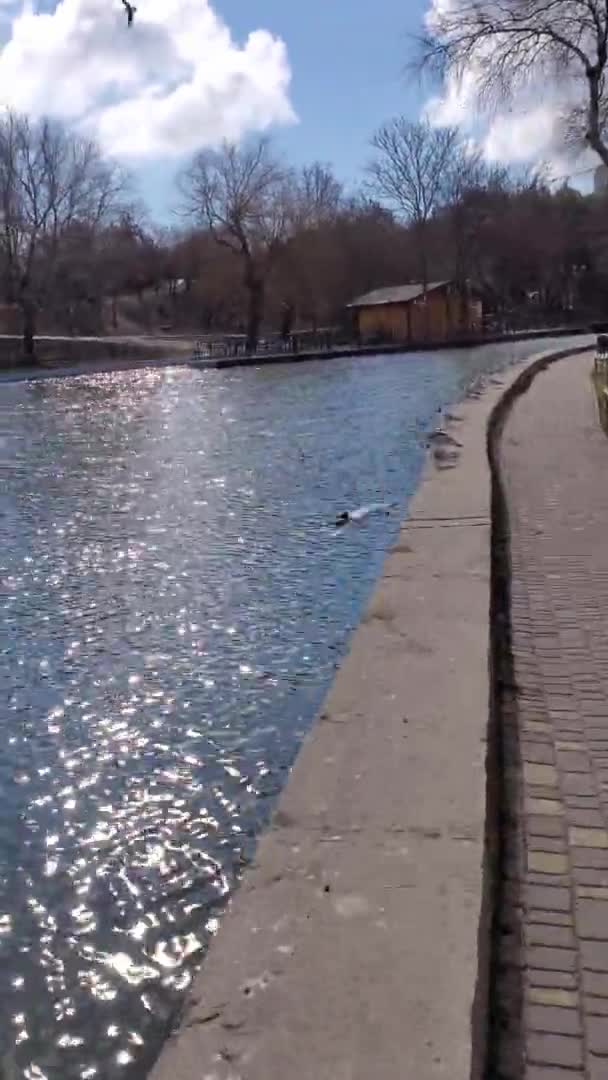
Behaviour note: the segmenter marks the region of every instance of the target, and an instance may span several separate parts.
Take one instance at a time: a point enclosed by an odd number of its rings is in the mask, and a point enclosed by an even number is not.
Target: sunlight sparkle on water
[[[1,1066],[28,1080],[143,1080],[183,999],[264,823],[345,649],[402,513],[335,534],[335,513],[375,501],[404,503],[419,479],[425,431],[482,366],[505,364],[514,350],[498,347],[491,353],[394,357],[203,374],[186,368],[3,384],[0,395],[0,432],[9,467],[0,489],[0,688],[5,704],[0,851],[0,1031],[5,1032]]]

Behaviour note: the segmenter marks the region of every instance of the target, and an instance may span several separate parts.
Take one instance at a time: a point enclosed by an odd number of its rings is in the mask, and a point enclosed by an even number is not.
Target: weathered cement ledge
[[[271,825],[210,949],[181,1023],[152,1072],[152,1080],[432,1080],[478,1080],[485,1066],[491,898],[492,819],[486,828],[490,671],[488,665],[491,551],[491,479],[486,450],[488,425],[500,400],[520,389],[527,373],[547,362],[547,357],[517,364],[501,380],[491,380],[482,398],[461,404],[453,430],[462,447],[457,467],[438,470],[431,460],[344,664],[310,735],[304,743]]]
[[[12,335],[0,335],[0,375],[3,381],[9,381],[13,377],[18,379],[93,373],[108,370],[119,370],[136,368],[141,366],[186,363],[190,360],[194,350],[194,339],[167,339],[142,336],[88,337],[44,336],[37,337],[35,343],[38,363],[28,366],[23,359],[22,338]]]

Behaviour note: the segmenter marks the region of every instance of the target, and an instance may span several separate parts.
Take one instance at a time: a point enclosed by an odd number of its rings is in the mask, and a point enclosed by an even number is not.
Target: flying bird
[[[137,10],[137,8],[128,1],[130,0],[122,0],[123,5],[127,13],[127,24],[130,28],[133,22],[133,17]]]

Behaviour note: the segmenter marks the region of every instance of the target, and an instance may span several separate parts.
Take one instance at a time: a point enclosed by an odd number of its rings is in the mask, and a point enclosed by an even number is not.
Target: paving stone
[[[589,970],[608,973],[608,942],[603,942],[592,940],[588,941],[584,940],[580,942],[580,955],[582,967]]]
[[[573,880],[578,885],[586,885],[604,887],[608,887],[608,871],[599,869],[580,867],[574,867],[572,873]]]
[[[562,816],[564,813],[564,806],[561,800],[557,799],[544,799],[526,798],[525,810],[527,815],[533,815],[535,814],[549,816]]]
[[[594,995],[606,998],[608,1001],[608,972],[604,973],[595,971],[583,971],[582,976],[583,989],[586,995]]]
[[[605,829],[589,828],[584,828],[576,826],[571,826],[568,831],[570,845],[574,847],[582,847],[608,849],[608,833]]]
[[[526,885],[545,886],[555,888],[565,888],[569,890],[572,882],[571,877],[568,873],[560,874],[552,874],[544,872],[532,871],[528,871],[525,878]]]
[[[605,828],[606,823],[603,814],[597,809],[585,809],[569,808],[566,810],[568,823],[577,826],[597,828]]]
[[[577,978],[573,972],[567,972],[529,967],[527,971],[527,976],[530,986],[553,988],[560,988],[573,990],[577,988]]]
[[[603,1017],[595,1015],[587,1015],[585,1019],[585,1027],[587,1047],[592,1054],[602,1056],[608,1057],[608,1024]]]
[[[536,814],[530,814],[527,820],[527,824],[530,835],[560,838],[564,835],[563,817],[539,816]],[[571,811],[568,816],[571,821]],[[562,813],[566,809],[562,806]]]
[[[573,705],[573,697],[566,694],[555,694],[546,694],[547,708],[548,706],[549,711],[556,710],[566,710]]]
[[[584,1080],[584,1073],[578,1070],[564,1069],[557,1067],[540,1066],[531,1064],[525,1065],[524,1080]]]
[[[575,906],[575,922],[578,935],[582,938],[608,942],[608,901],[604,900],[579,898]]]
[[[542,874],[563,874],[567,873],[569,866],[568,858],[565,854],[551,853],[540,851],[528,851],[528,870]]]
[[[553,726],[550,724],[545,722],[528,720],[523,722],[522,726],[522,730],[534,734],[547,734],[551,735],[553,732]]]
[[[526,949],[526,963],[528,967],[571,973],[576,970],[576,953],[571,949],[534,946]]]
[[[575,867],[608,869],[608,850],[579,847],[573,847],[570,851],[570,856]]]
[[[570,912],[549,912],[536,909],[529,909],[526,913],[526,924],[531,925],[536,923],[540,923],[546,925],[550,925],[573,928],[574,925],[573,916]]]
[[[575,948],[575,938],[572,928],[560,926],[556,926],[539,923],[527,923],[524,930],[525,941],[527,946],[537,945],[560,948]]]
[[[588,773],[590,770],[590,764],[588,754],[572,751],[556,752],[556,761],[558,769],[568,774],[573,773]]]
[[[556,1065],[565,1068],[580,1068],[583,1064],[583,1046],[580,1038],[570,1036],[531,1032],[526,1039],[526,1055],[530,1063],[548,1065]]]
[[[570,848],[570,857],[573,866],[577,866],[586,869],[593,869],[608,870],[608,850],[600,848]]]
[[[533,798],[549,800],[555,799],[559,794],[558,788],[539,784],[526,785],[525,791],[528,797]],[[518,766],[515,774],[518,788],[520,783],[521,775],[520,767]]]
[[[540,1005],[557,1007],[561,1009],[575,1009],[579,1007],[579,994],[575,991],[565,990],[560,988],[540,987],[529,987],[527,991],[527,998],[529,1002]]]
[[[567,808],[567,814],[573,808],[579,808],[584,810],[593,809],[597,809],[602,804],[598,800],[598,794],[593,787],[591,792],[583,796],[570,794],[563,792],[563,800]]]
[[[527,837],[527,847],[529,851],[533,851],[551,853],[565,853],[567,849],[566,841],[562,838],[550,837],[540,834],[534,834],[531,829]]]
[[[563,773],[561,777],[561,784],[563,791],[567,794],[585,796],[591,796],[595,795],[595,788],[592,780],[590,776],[582,773],[571,772],[569,773]]]
[[[523,770],[525,783],[528,785],[535,785],[552,788],[557,786],[558,778],[556,769],[553,765],[524,762]]]
[[[576,1009],[537,1005],[527,1005],[525,1012],[525,1024],[531,1031],[570,1035],[580,1035],[582,1030],[579,1014]]]
[[[554,754],[551,742],[535,742],[531,743],[526,740],[522,743],[521,750],[522,759],[527,763],[534,763],[552,765],[554,764]]]
[[[597,702],[589,701],[585,702],[582,712],[589,716],[604,717],[608,722],[608,709],[604,703],[598,700]]]
[[[608,1017],[608,998],[597,996],[585,996],[583,1002],[583,1010],[586,1015],[594,1015]]]
[[[587,1074],[588,1080],[608,1080],[608,1058],[604,1057],[599,1057],[589,1053],[587,1060]]]
[[[548,911],[563,912],[569,911],[571,907],[571,895],[568,888],[556,888],[548,886],[528,885],[525,894],[526,903],[530,908],[543,909]]]

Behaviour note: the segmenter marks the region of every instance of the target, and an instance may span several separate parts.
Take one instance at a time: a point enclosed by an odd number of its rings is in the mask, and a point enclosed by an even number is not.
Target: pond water
[[[0,691],[3,738],[0,771],[0,1073],[3,1078],[139,1078],[145,1076],[185,995],[236,881],[334,673],[420,474],[426,436],[440,408],[461,395],[475,376],[550,345],[520,342],[475,350],[317,362],[223,372],[172,368],[0,385]],[[334,529],[335,513],[377,500],[399,504],[391,516],[371,516],[363,526]]]

